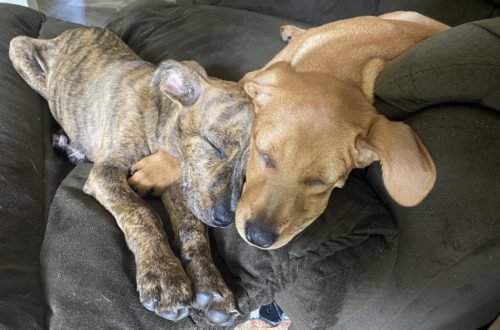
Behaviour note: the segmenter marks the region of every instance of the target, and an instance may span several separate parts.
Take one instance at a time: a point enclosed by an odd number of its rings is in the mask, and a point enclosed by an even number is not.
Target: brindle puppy
[[[188,305],[204,310],[211,321],[225,325],[230,325],[237,312],[234,298],[212,261],[205,227],[195,216],[210,226],[224,227],[234,222],[235,196],[239,196],[241,185],[233,179],[240,176],[232,172],[242,166],[239,162],[248,139],[253,113],[250,101],[239,84],[208,77],[202,67],[194,62],[179,62],[167,60],[155,66],[140,59],[112,31],[96,28],[78,28],[64,33],[55,39],[39,40],[19,36],[11,41],[9,54],[15,68],[28,84],[47,100],[53,115],[68,135],[70,144],[60,136],[56,143],[76,161],[80,161],[85,157],[94,164],[84,188],[85,193],[92,195],[115,217],[130,249],[134,253],[137,267],[137,285],[141,301],[146,308],[169,320],[180,320],[188,315]],[[163,199],[171,217],[185,269],[171,251],[159,218],[154,212],[128,185],[127,178],[132,165],[140,159],[159,151],[166,152],[172,158],[166,164],[175,182],[166,193]],[[179,160],[182,170],[182,180],[177,180],[180,173],[179,165],[173,157]]]

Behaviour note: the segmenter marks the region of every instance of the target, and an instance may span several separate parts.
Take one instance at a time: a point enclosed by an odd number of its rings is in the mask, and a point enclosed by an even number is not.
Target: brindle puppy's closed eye
[[[202,138],[204,142],[206,142],[212,148],[213,148],[217,155],[220,159],[224,159],[225,158],[225,154],[223,149],[219,147],[217,147],[217,144],[213,142],[209,139],[207,137],[203,136]]]

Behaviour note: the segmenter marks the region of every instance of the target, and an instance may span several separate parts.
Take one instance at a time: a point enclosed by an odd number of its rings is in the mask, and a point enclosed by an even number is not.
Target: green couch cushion
[[[336,20],[364,15],[378,15],[392,11],[405,10],[417,11],[453,26],[472,21],[494,17],[499,15],[499,5],[498,0],[457,0],[453,1],[447,0],[371,0],[297,0],[177,0],[178,3],[208,4],[241,9],[292,19],[315,25],[319,25]]]
[[[500,17],[486,20],[465,24],[439,34],[417,45],[406,52],[385,69],[378,79],[375,88],[376,95],[391,104],[409,113],[414,112],[427,106],[444,103],[477,103],[500,112]]]

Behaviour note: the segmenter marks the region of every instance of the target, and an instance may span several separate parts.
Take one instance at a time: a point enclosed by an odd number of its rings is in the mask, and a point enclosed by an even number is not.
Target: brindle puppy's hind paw
[[[69,160],[72,164],[77,165],[82,162],[85,161],[86,157],[85,154],[78,149],[71,146],[70,145],[67,149],[66,153]]]
[[[52,135],[52,146],[55,151],[66,156],[73,165],[77,165],[82,162],[85,161],[86,157],[84,153],[80,150],[72,145],[71,144],[69,138],[62,129]]]
[[[165,267],[147,267],[151,269],[138,269],[137,278],[137,284],[141,302],[145,308],[155,313],[159,316],[168,320],[177,321],[184,319],[189,315],[189,311],[188,306],[192,299],[191,281],[183,271],[181,267],[179,271],[173,271],[178,267],[168,267],[165,264]]]
[[[69,138],[66,136],[62,130],[59,130],[59,131],[53,134],[52,137],[52,146],[54,150],[60,153],[65,154],[66,154],[66,150],[69,145]]]

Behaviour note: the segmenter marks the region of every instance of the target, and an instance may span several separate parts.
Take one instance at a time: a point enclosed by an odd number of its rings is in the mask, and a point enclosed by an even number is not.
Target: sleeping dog
[[[351,170],[365,167],[377,161],[381,163],[384,184],[390,196],[402,206],[414,206],[421,202],[433,187],[436,176],[434,163],[425,145],[411,128],[403,123],[390,121],[373,108],[373,92],[376,79],[382,70],[403,52],[419,42],[450,27],[415,12],[394,12],[375,17],[368,16],[342,20],[306,30],[291,26],[282,27],[281,38],[291,42],[261,69],[247,74],[242,81],[255,106],[256,117],[251,134],[245,184],[236,214],[236,226],[239,233],[247,242],[260,248],[273,249],[284,245],[319,217],[326,207],[332,190],[343,186]]]
[[[246,179],[236,213],[236,226],[239,234],[248,243],[262,249],[272,249],[282,247],[317,219],[325,209],[333,189],[342,187],[352,169],[365,167],[377,161],[381,163],[384,183],[391,197],[402,206],[415,206],[425,198],[435,184],[436,172],[432,158],[424,144],[412,129],[404,123],[388,121],[373,108],[373,92],[375,81],[382,70],[403,52],[419,42],[449,28],[444,24],[414,12],[394,12],[375,17],[358,17],[339,21],[306,30],[293,26],[282,26],[281,38],[290,43],[261,69],[247,74],[241,81],[252,99],[256,115],[252,128],[247,157]],[[152,164],[140,162],[144,172],[140,179],[132,181],[146,189],[159,185],[168,178]]]
[[[70,30],[52,40],[39,40],[21,36],[11,41],[9,54],[14,67],[25,81],[48,101],[52,113],[70,139],[59,136],[56,144],[77,162],[85,158],[94,163],[83,192],[95,197],[116,219],[130,249],[134,253],[137,269],[137,287],[142,305],[165,319],[178,320],[188,316],[190,306],[203,310],[211,321],[223,325],[230,325],[237,314],[237,308],[234,298],[211,259],[206,227],[197,218],[210,226],[225,227],[234,222],[235,196],[239,196],[241,186],[234,171],[241,168],[240,159],[248,140],[253,114],[251,102],[239,84],[209,77],[201,66],[194,62],[163,61],[156,66],[142,60],[115,35],[108,30],[96,28],[80,28]],[[162,197],[170,215],[184,268],[169,247],[161,221],[151,208],[128,186],[127,177],[133,163],[159,151],[164,152],[161,167],[167,173],[169,190]]]

